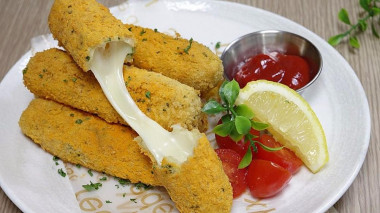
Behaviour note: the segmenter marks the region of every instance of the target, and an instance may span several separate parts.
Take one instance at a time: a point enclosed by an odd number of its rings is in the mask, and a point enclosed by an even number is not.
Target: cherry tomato
[[[245,191],[247,186],[246,183],[246,177],[247,169],[238,169],[238,166],[241,160],[241,159],[240,155],[233,150],[229,149],[216,149],[215,151],[222,162],[223,167],[224,171],[228,177],[230,182],[233,189],[233,198],[235,198],[239,196]]]
[[[248,148],[249,142],[245,143],[243,139],[237,142],[233,141],[229,136],[223,137],[215,134],[216,141],[220,149],[231,149],[235,151],[242,157],[244,156]],[[254,129],[252,129],[251,128],[250,133],[258,137],[259,135],[260,137],[260,132]],[[218,123],[219,124],[221,123],[221,119]]]
[[[270,152],[263,149],[261,146],[257,145],[258,151],[255,156],[255,158],[259,159],[266,160],[273,162],[286,169],[291,173],[294,174],[299,171],[300,168],[303,163],[302,162],[292,151],[286,148],[280,149],[282,150]],[[276,141],[273,137],[269,135],[263,134],[260,139],[260,142],[265,145],[272,148],[277,147],[281,147],[282,145]]]
[[[247,180],[247,184],[250,190],[252,196],[258,198],[264,198],[271,197],[280,192],[287,184],[291,178],[291,174],[289,171],[274,163],[266,160],[255,159],[251,163],[248,169]]]
[[[305,85],[310,81],[310,69],[309,65],[305,59],[299,56],[291,55],[287,55],[281,54],[277,52],[272,52],[268,54],[259,54],[255,56],[249,58],[239,64],[236,68],[234,78],[239,84],[242,89],[248,82],[261,79],[277,82],[284,84],[295,90],[301,88]]]

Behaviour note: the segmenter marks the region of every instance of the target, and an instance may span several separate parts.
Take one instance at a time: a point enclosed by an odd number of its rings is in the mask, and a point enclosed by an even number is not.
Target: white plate
[[[179,31],[184,38],[191,37],[213,49],[214,45],[219,41],[225,45],[240,36],[255,31],[267,29],[276,29],[289,31],[302,35],[314,43],[321,52],[324,64],[323,71],[316,83],[306,90],[303,95],[315,111],[321,122],[326,134],[330,156],[330,160],[327,166],[317,174],[312,174],[304,168],[294,176],[289,185],[283,192],[273,198],[260,201],[262,205],[255,203],[255,199],[249,197],[248,193],[234,201],[233,212],[249,212],[275,209],[275,212],[323,212],[333,205],[343,194],[351,184],[356,176],[364,160],[368,148],[370,133],[370,120],[368,103],[362,87],[353,70],[339,53],[318,36],[301,26],[287,19],[266,11],[234,3],[215,1],[131,1],[111,9],[112,13],[124,22],[132,23],[168,32]],[[38,147],[22,134],[18,126],[18,118],[33,97],[23,85],[22,80],[22,71],[31,55],[29,51],[13,66],[1,83],[0,88],[0,184],[2,188],[14,203],[24,212],[79,212],[78,203],[69,180],[58,175],[56,166],[52,164],[51,156]]]

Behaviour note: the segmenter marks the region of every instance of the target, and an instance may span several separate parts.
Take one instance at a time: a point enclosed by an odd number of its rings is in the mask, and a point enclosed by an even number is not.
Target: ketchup
[[[261,79],[277,82],[281,83],[295,90],[301,88],[307,84],[310,80],[310,68],[306,60],[299,56],[281,54],[277,52],[273,52],[268,54],[260,54],[249,58],[239,64],[236,69],[235,73],[234,78],[239,84],[242,89],[248,82]]]

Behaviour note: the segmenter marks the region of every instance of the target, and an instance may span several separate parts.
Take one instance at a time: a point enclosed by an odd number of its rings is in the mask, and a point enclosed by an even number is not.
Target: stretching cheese
[[[52,33],[54,38],[58,40],[60,45],[66,49],[74,59],[79,66],[85,71],[90,70],[90,65],[93,59],[93,55],[96,48],[104,48],[107,43],[114,42],[122,43],[126,44],[126,57],[127,61],[131,61],[132,51],[135,44],[132,34],[122,22],[114,17],[107,8],[94,0],[55,0],[50,12],[48,21],[50,30]]]
[[[51,49],[43,52],[40,52],[30,59],[26,71],[23,76],[24,83],[31,92],[38,96],[53,100],[96,115],[111,123],[116,123],[127,124],[114,109],[108,101],[103,92],[99,84],[91,72],[83,72],[66,52],[56,49]],[[199,92],[190,87],[157,73],[151,72],[133,67],[124,66],[124,81],[133,99],[141,110],[149,117],[157,122],[166,129],[170,130],[172,125],[179,124],[185,128],[190,129],[198,129],[202,132],[207,130],[207,118],[205,114],[201,112],[202,103],[199,97]]]

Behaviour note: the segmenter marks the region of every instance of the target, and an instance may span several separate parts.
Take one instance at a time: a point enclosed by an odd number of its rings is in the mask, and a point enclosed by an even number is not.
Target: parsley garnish
[[[92,183],[90,180],[90,184],[84,185],[81,186],[88,191],[98,190],[102,185],[101,183]]]
[[[77,80],[77,78],[73,77],[71,80],[74,82],[78,81]]]
[[[132,27],[129,27],[128,30],[131,31],[132,31]]]
[[[106,199],[106,203],[113,203],[111,201],[107,200]]]
[[[80,164],[76,164],[77,169],[78,168],[81,168],[81,165]]]
[[[145,94],[145,95],[149,100],[151,97],[151,92],[149,91],[148,90]]]
[[[103,177],[99,179],[102,181],[106,181],[107,179],[107,177]]]
[[[158,32],[158,31],[155,27],[154,32]]]
[[[57,162],[59,159],[59,157],[55,156],[53,156],[53,161],[55,161],[55,164],[58,165],[60,164]]]
[[[146,33],[146,32],[143,28],[140,33],[140,37],[141,36],[145,33]]]
[[[135,186],[137,189],[144,188],[146,190],[151,189],[149,188],[153,188],[153,186],[139,182],[140,183],[136,183]]]
[[[135,203],[137,203],[136,198],[132,198],[129,200]]]
[[[118,181],[120,185],[124,186],[127,185],[128,185],[132,182],[130,180],[118,178]]]
[[[27,73],[28,67],[27,67],[23,69],[22,73],[25,74]]]
[[[43,78],[43,75],[41,74],[38,75],[40,76],[38,77]]]
[[[63,177],[67,176],[66,175],[66,174],[61,167],[59,170],[58,168],[58,174],[59,174]]]
[[[189,41],[189,45],[184,49],[184,51],[186,54],[190,54],[188,52],[190,49],[192,45],[193,39],[192,37]]]
[[[86,56],[85,60],[86,59],[88,62],[90,60],[90,56]]]
[[[211,114],[226,113],[221,117],[222,123],[216,126],[213,130],[214,133],[220,136],[224,137],[228,136],[235,141],[240,141],[244,136],[244,143],[249,142],[249,147],[246,153],[239,164],[238,168],[245,168],[251,163],[252,159],[252,154],[251,149],[257,153],[256,143],[264,149],[268,151],[276,151],[282,149],[282,147],[274,148],[268,147],[254,139],[258,137],[250,133],[251,128],[255,129],[259,131],[266,129],[268,126],[267,124],[258,122],[253,120],[254,114],[248,106],[244,104],[239,105],[235,105],[235,102],[239,94],[240,88],[238,83],[234,80],[230,81],[231,82],[226,81],[222,84],[219,90],[219,95],[222,101],[222,104],[214,100],[209,100],[201,110],[207,114]]]
[[[88,173],[92,178],[93,174],[91,169],[90,168],[88,171]]]
[[[217,42],[215,46],[216,49],[219,49],[221,46],[221,42]]]
[[[80,119],[78,119],[74,122],[77,124],[81,124],[83,121]]]
[[[125,197],[126,195],[126,193],[122,193],[124,194],[121,196]]]

